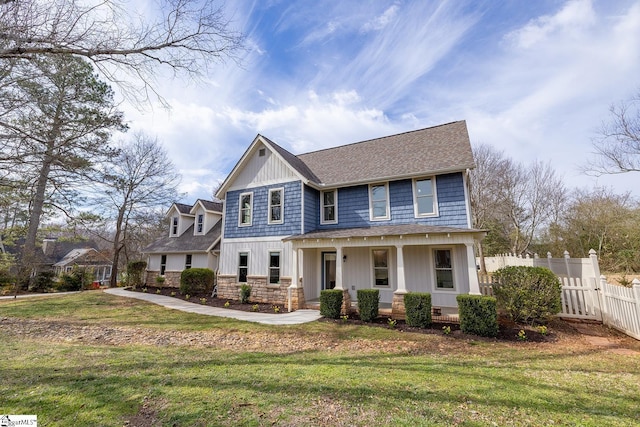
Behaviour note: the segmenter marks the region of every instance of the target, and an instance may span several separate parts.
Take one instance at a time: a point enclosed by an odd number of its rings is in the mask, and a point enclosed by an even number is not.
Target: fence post
[[[609,325],[609,314],[607,298],[605,291],[607,284],[607,280],[604,275],[600,275],[600,284],[599,288],[598,295],[602,295],[601,302],[601,307],[602,321],[604,325]]]
[[[571,277],[568,259],[569,261],[570,255],[569,253],[566,249],[564,252],[564,257],[567,274],[568,279],[569,278]]]
[[[634,302],[637,313],[638,319],[640,319],[640,280],[636,277],[632,282],[632,286],[634,297]]]
[[[591,261],[593,269],[594,275],[596,278],[600,276],[599,262],[598,260],[597,253],[594,249],[590,249],[589,253],[589,257]]]
[[[551,252],[547,252],[547,259],[548,267],[551,271],[552,270],[551,261],[552,256]]]

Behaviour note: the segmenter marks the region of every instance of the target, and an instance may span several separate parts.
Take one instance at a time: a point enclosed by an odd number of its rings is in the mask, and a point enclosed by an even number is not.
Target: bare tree
[[[134,236],[132,228],[137,227],[143,218],[147,218],[159,206],[164,206],[178,197],[177,189],[180,182],[180,177],[164,149],[157,140],[138,132],[129,144],[122,145],[118,156],[114,157],[103,171],[100,184],[95,190],[93,201],[96,207],[101,211],[103,217],[111,219],[113,226],[113,234],[111,238],[113,246],[113,256],[111,286],[116,286],[121,254],[126,253],[129,242]]]
[[[548,164],[537,161],[528,167],[514,164],[512,169],[503,177],[500,192],[499,212],[508,223],[510,228],[510,237],[513,253],[521,255],[527,251],[537,233],[554,219],[554,215],[560,210],[560,205],[566,201],[566,189],[552,167]]]
[[[499,209],[502,178],[510,173],[513,168],[513,162],[504,156],[504,153],[487,144],[481,144],[473,147],[473,153],[476,166],[470,173],[470,196],[472,211],[472,227],[479,229],[487,229],[496,218],[496,213]],[[481,240],[477,245],[480,262],[480,271],[486,274],[486,269],[484,257],[484,246]]]
[[[629,100],[610,107],[610,120],[602,124],[599,137],[593,141],[593,145],[596,151],[597,158],[589,162],[585,168],[585,172],[597,175],[633,172],[640,172],[640,92]]]
[[[157,94],[153,82],[163,68],[175,75],[197,76],[204,75],[212,64],[235,58],[237,53],[243,46],[243,37],[233,30],[217,0],[158,0],[156,9],[135,12],[135,3],[115,0],[2,0],[0,4],[0,58],[6,70],[11,60],[27,60],[54,55],[74,55],[90,59],[98,70],[110,81],[119,84],[136,100],[147,100],[151,94]]]

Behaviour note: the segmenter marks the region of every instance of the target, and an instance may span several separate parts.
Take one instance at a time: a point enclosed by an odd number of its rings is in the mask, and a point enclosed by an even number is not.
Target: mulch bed
[[[263,303],[259,303],[251,302],[247,304],[243,304],[238,300],[231,300],[214,297],[211,297],[211,293],[206,293],[190,294],[188,299],[182,294],[178,288],[156,287],[147,286],[142,288],[130,289],[131,291],[142,292],[146,289],[146,293],[163,295],[177,298],[194,303],[214,307],[224,308],[249,312],[256,312],[276,314],[286,313],[286,306]],[[224,306],[228,301],[228,307]],[[276,311],[275,307],[278,307]]]
[[[388,317],[381,316],[370,322],[365,322],[360,319],[357,313],[350,313],[347,319],[334,319],[322,318],[318,321],[340,324],[363,325],[397,330],[399,332],[405,332],[444,335],[444,328],[449,328],[451,337],[468,339],[471,335],[463,334],[458,323],[450,322],[434,321],[429,328],[420,328],[408,326],[404,320],[396,320],[395,325],[390,325]],[[209,294],[190,295],[188,300],[177,288],[146,287],[146,293],[157,294],[183,299],[193,303],[248,312],[276,313],[274,307],[278,307],[277,313],[283,314],[287,312],[286,306],[251,302],[245,305],[236,300],[230,300],[213,297]],[[507,319],[500,319],[498,336],[492,339],[501,341],[524,342],[556,342],[556,335],[552,332],[555,326],[550,326],[547,334],[542,334],[537,327],[526,325],[517,325]],[[527,339],[517,336],[522,329]],[[143,287],[131,291],[143,292]]]

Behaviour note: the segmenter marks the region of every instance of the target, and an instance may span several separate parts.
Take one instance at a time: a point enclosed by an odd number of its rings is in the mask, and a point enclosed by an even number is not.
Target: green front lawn
[[[41,426],[121,426],[134,416],[139,425],[195,426],[234,425],[368,425],[458,425],[465,426],[506,425],[538,426],[542,425],[627,426],[637,425],[640,419],[640,357],[562,341],[554,344],[502,343],[490,340],[462,340],[451,337],[401,333],[386,329],[317,322],[293,327],[272,327],[176,312],[134,300],[123,299],[96,292],[87,292],[77,295],[44,299],[0,302],[0,317],[18,317],[123,328],[144,328],[161,332],[173,328],[183,331],[221,331],[268,338],[261,351],[196,346],[106,345],[72,339],[55,340],[17,334],[0,325],[0,414],[37,414]],[[293,335],[327,340],[327,350],[278,353],[268,346]],[[377,350],[359,348],[364,341],[373,341]],[[416,344],[409,351],[406,343]]]

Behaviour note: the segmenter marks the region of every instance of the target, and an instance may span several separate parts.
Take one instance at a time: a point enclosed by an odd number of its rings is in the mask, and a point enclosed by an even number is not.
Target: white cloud
[[[537,44],[547,42],[555,36],[581,38],[586,30],[596,23],[597,19],[590,0],[573,0],[568,2],[559,12],[553,15],[547,15],[536,18],[523,27],[506,35],[506,39],[511,41],[515,46],[527,49],[535,47]]]
[[[365,33],[373,31],[378,31],[384,29],[391,22],[395,19],[399,8],[399,4],[394,4],[384,11],[384,13],[365,23],[362,27],[361,32]]]

